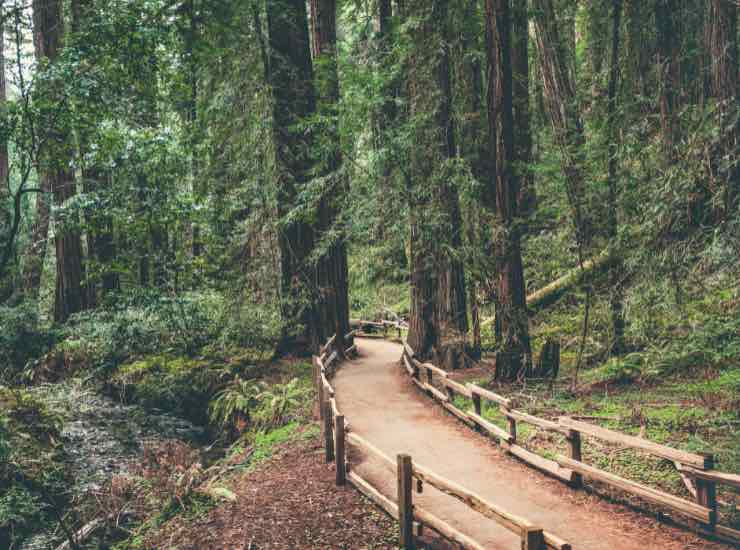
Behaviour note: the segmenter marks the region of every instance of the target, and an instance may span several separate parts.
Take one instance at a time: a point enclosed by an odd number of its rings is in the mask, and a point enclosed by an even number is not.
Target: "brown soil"
[[[398,531],[394,521],[374,506],[351,487],[336,488],[333,464],[324,464],[323,451],[317,440],[295,442],[280,448],[274,456],[251,473],[234,479],[228,486],[238,496],[235,502],[222,504],[197,520],[177,518],[162,526],[145,544],[147,548],[188,550],[225,549],[233,550],[360,549],[389,549],[397,547]]]

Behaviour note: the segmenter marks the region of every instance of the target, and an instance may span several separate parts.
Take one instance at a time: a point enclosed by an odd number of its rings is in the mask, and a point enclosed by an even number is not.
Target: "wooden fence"
[[[335,345],[336,338],[332,336],[322,348],[320,355],[313,358],[314,375],[319,415],[321,420],[326,462],[335,462],[336,486],[342,486],[349,482],[390,515],[399,521],[401,547],[407,550],[416,548],[416,541],[425,526],[465,549],[484,550],[484,546],[458,530],[437,516],[413,502],[413,493],[423,491],[423,484],[428,484],[443,493],[462,502],[483,516],[506,528],[520,538],[522,550],[570,550],[572,546],[560,538],[525,519],[504,510],[480,496],[414,462],[412,457],[406,454],[398,454],[395,460],[351,430],[348,422],[337,406],[335,391],[330,381],[338,366],[340,357],[358,349],[354,345],[341,355]],[[361,450],[365,454],[376,458],[397,475],[397,493],[395,501],[385,496],[368,481],[351,469],[349,447]],[[424,388],[445,397],[441,392],[422,382]],[[444,372],[431,365],[423,364],[422,368]],[[458,385],[458,390],[465,391],[465,386]],[[453,381],[447,379],[448,384],[455,385]]]
[[[713,455],[691,453],[566,417],[550,420],[537,417],[516,409],[512,400],[473,384],[462,384],[451,379],[447,372],[430,363],[418,361],[412,348],[405,342],[402,361],[413,383],[453,415],[474,429],[492,436],[506,450],[523,461],[575,487],[580,487],[584,478],[606,484],[656,505],[662,506],[698,522],[698,527],[703,531],[734,542],[740,541],[740,532],[718,524],[717,483],[740,488],[740,475],[715,472]],[[672,461],[682,475],[693,480],[696,488],[696,501],[691,501],[618,476],[582,462],[581,449],[582,436],[592,437],[641,451]],[[552,461],[519,445],[517,441],[517,425],[520,421],[564,436],[568,447],[568,456],[558,455]],[[507,421],[507,430],[482,417],[482,400],[496,404]],[[456,394],[472,400],[472,410],[462,410],[453,403]]]

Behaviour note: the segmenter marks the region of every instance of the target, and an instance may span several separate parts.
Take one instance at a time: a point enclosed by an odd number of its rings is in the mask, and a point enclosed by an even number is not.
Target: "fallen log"
[[[558,300],[564,293],[583,281],[601,272],[610,266],[614,258],[607,249],[597,256],[584,262],[583,267],[578,266],[559,278],[542,288],[528,295],[526,299],[527,307],[531,314],[552,304]],[[486,326],[494,322],[495,318],[491,317],[486,319],[481,322],[481,327]]]

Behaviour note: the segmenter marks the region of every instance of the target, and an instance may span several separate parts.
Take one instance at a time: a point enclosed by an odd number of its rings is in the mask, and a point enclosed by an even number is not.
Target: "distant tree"
[[[49,107],[44,127],[49,145],[42,160],[41,170],[49,181],[56,208],[64,209],[66,203],[77,194],[74,173],[71,167],[74,156],[73,141],[67,109],[57,109],[55,103],[66,101],[60,89],[63,84],[56,74],[49,79],[48,88],[44,90]],[[54,317],[57,322],[64,322],[73,314],[85,308],[87,301],[83,286],[84,281],[82,246],[76,210],[55,218],[56,272],[56,283]],[[64,44],[65,30],[61,0],[35,0],[33,4],[35,44],[38,60],[52,67],[58,60]]]
[[[716,163],[724,187],[723,206],[725,215],[737,211],[740,194],[740,166],[738,155],[740,129],[738,84],[737,3],[732,0],[710,0],[705,33],[705,46],[709,61],[709,96],[717,102],[717,112],[721,138]]]

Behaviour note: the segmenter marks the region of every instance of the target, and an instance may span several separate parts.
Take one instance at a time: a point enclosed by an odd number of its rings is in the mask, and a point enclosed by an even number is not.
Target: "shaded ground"
[[[324,464],[323,450],[316,438],[309,441],[294,441],[280,448],[271,459],[263,463],[254,471],[242,476],[235,476],[229,487],[238,496],[235,502],[222,504],[196,520],[178,518],[161,527],[143,546],[149,548],[175,548],[182,550],[228,549],[233,550],[356,549],[375,550],[395,548],[398,537],[396,523],[350,487],[336,488],[333,464]]]
[[[507,510],[533,521],[570,542],[574,548],[641,550],[645,548],[677,549],[730,547],[700,538],[689,531],[658,522],[649,516],[582,491],[576,491],[518,462],[435,406],[415,389],[398,365],[401,349],[399,345],[378,340],[362,340],[360,344],[361,358],[340,368],[335,381],[339,406],[353,430],[390,455],[409,453],[419,463],[481,495]],[[423,494],[415,496],[423,506],[489,548],[517,548],[519,540],[509,532],[472,511],[457,501],[426,486]],[[355,469],[388,496],[395,495],[395,475],[384,466],[355,452],[351,457],[357,465]]]

